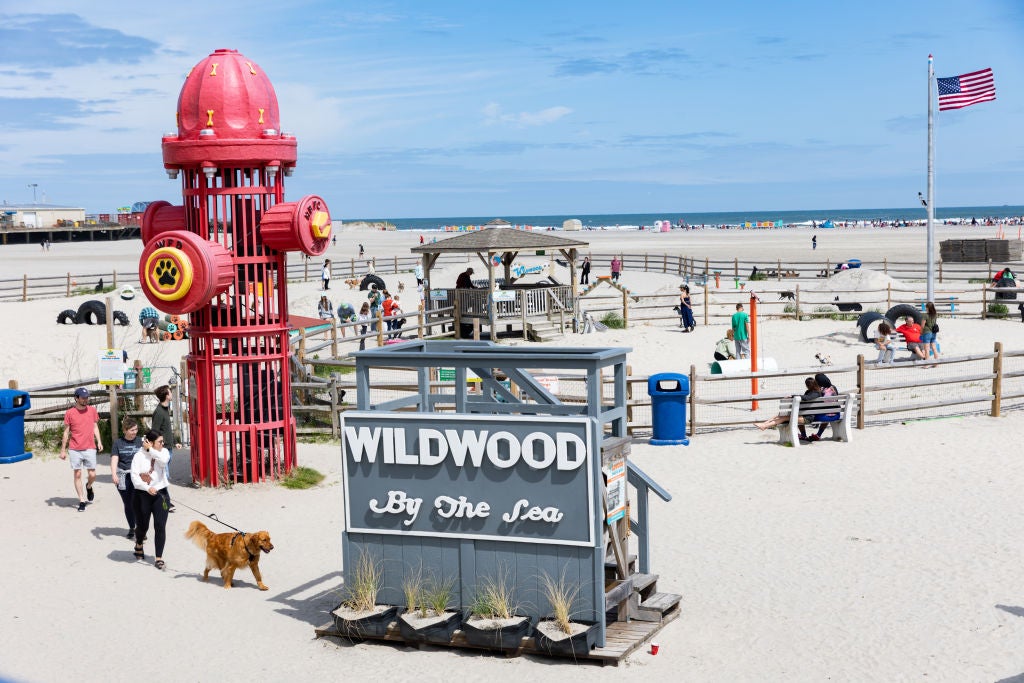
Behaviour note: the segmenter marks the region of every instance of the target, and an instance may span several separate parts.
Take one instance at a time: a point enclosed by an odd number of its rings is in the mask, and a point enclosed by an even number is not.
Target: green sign
[[[142,380],[144,384],[149,384],[151,381],[152,373],[152,369],[148,367],[144,367],[142,370]]]

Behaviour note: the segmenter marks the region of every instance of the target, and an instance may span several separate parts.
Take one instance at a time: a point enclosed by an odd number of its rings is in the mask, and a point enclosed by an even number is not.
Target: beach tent
[[[824,228],[834,228],[835,226],[832,220],[826,220],[817,227]]]

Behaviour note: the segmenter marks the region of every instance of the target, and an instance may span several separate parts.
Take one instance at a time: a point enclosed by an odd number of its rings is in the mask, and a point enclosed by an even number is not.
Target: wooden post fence
[[[994,344],[995,355],[993,361],[993,370],[994,376],[992,384],[992,391],[993,397],[991,409],[991,417],[1000,417],[1001,404],[1002,378],[1003,373],[1002,366],[1003,351],[1001,342],[997,341]]]
[[[705,280],[705,285],[703,289],[702,297],[701,301],[703,310],[703,322],[706,327],[708,324],[708,288]]]
[[[696,372],[696,366],[691,363],[690,370],[690,391],[689,402],[690,406],[689,423],[689,434],[692,436],[695,432],[695,416],[696,402],[695,397],[697,381]]]
[[[857,429],[864,429],[865,405],[866,390],[865,383],[865,360],[863,354],[858,354],[857,359],[857,380],[858,396]]]

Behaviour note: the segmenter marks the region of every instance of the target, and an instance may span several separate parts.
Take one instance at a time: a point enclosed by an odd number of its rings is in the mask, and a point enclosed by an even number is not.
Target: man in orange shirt
[[[66,411],[64,418],[64,427],[60,456],[62,460],[70,457],[70,463],[73,470],[74,485],[79,498],[78,512],[83,512],[86,507],[86,500],[93,501],[94,497],[93,484],[95,480],[96,458],[97,451],[102,450],[101,437],[98,424],[99,418],[95,407],[88,403],[90,393],[85,387],[78,387],[74,393],[75,405]],[[88,472],[87,480],[83,492],[82,469]]]
[[[896,328],[896,332],[902,333],[907,344],[907,347],[916,358],[915,359],[925,360],[926,356],[923,350],[920,342],[921,328],[914,320],[912,316],[906,316],[904,324]]]

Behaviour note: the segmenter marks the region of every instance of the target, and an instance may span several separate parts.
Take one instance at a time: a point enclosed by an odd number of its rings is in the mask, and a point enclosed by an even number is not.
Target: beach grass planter
[[[425,643],[446,645],[450,643],[454,634],[462,625],[462,613],[455,610],[438,615],[434,614],[425,618],[420,616],[415,612],[406,612],[398,617],[399,631],[403,639],[412,643]]]
[[[531,617],[525,616],[518,616],[511,619],[500,619],[473,617],[464,620],[461,629],[468,644],[478,647],[505,650],[517,650],[521,647],[523,638],[529,636],[533,626]]]
[[[332,612],[336,628],[340,634],[350,637],[361,638],[378,638],[386,636],[390,625],[396,619],[398,612],[398,606],[392,605],[379,605],[379,611],[373,611],[369,614],[364,611],[354,611],[342,604]]]
[[[572,622],[575,631],[572,635],[564,633],[553,619],[540,621],[534,631],[535,643],[537,650],[555,656],[577,657],[586,655],[595,647],[598,631],[598,626],[597,622],[576,621]]]

